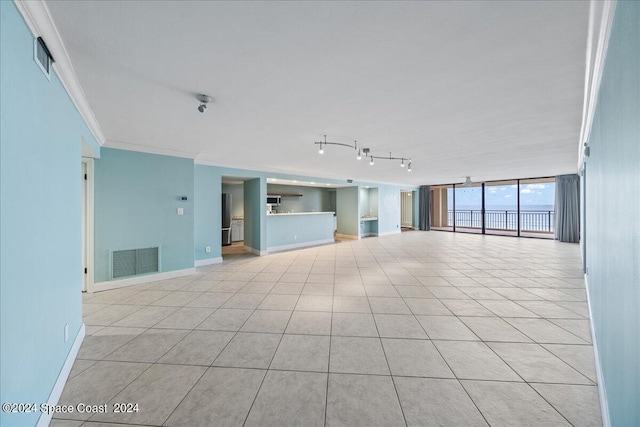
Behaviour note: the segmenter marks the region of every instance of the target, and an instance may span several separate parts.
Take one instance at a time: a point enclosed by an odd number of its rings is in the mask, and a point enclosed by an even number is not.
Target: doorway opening
[[[93,216],[94,202],[94,187],[93,180],[94,160],[91,158],[82,158],[81,163],[82,203],[82,263],[83,274],[82,287],[82,292],[93,293],[93,264],[94,242],[93,238],[94,232]]]
[[[228,177],[222,176],[221,225],[221,253],[223,257],[227,257],[231,255],[244,255],[250,253],[245,244],[245,200],[246,196],[245,179],[236,177]]]
[[[414,230],[414,196],[413,191],[406,191],[402,190],[400,199],[401,207],[401,230],[405,231]]]

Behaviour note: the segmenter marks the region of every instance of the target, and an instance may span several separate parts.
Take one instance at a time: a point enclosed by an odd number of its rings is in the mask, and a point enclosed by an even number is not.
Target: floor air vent
[[[160,264],[159,259],[160,252],[159,247],[113,251],[111,259],[111,278],[113,279],[144,274],[158,272]]]

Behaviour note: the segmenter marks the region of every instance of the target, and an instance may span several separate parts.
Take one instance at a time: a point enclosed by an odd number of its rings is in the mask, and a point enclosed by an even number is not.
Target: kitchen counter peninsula
[[[332,243],[334,242],[334,212],[299,212],[297,213],[283,213],[267,214],[267,251],[273,252],[318,245]]]

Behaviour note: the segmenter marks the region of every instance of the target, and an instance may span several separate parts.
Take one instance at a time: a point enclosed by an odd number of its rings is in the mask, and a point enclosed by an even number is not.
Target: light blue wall
[[[194,226],[195,260],[203,260],[213,258],[219,258],[221,254],[221,177],[213,167],[199,165],[194,165]],[[211,246],[211,252],[207,254],[205,250],[206,246]]]
[[[290,215],[267,215],[267,227],[268,231],[267,240],[267,248],[274,248],[311,242],[328,241],[333,241],[333,214],[326,214]]]
[[[303,197],[282,197],[280,206],[274,207],[279,212],[313,212],[330,211],[330,199],[329,190],[325,188],[273,184],[267,183],[267,190],[268,194],[282,195],[283,194],[301,194]]]
[[[81,140],[85,139],[94,148],[97,144],[53,70],[49,82],[33,60],[33,37],[12,1],[0,1],[0,10],[0,250],[0,356],[0,402],[46,402],[82,324],[81,292],[82,282],[82,223]],[[21,426],[36,425],[39,413],[13,414],[0,412],[0,426]],[[69,324],[69,341],[64,342],[64,325]]]
[[[266,182],[264,178],[255,178],[245,182],[244,217],[244,245],[259,251],[267,250],[266,241],[267,239],[266,232],[260,232],[267,230],[266,225]]]
[[[226,184],[222,183],[222,193],[230,193],[232,196],[232,200],[231,217],[243,217],[244,213],[244,184]]]
[[[338,188],[336,194],[336,199],[337,233],[352,236],[359,236],[360,225],[359,218],[359,188],[354,186],[355,187],[348,187]]]
[[[640,76],[640,1],[619,1],[616,7],[589,144],[591,153],[586,162],[586,240],[588,283],[595,332],[612,426],[640,426],[640,218]]]
[[[166,272],[194,267],[194,165],[191,159],[113,149],[102,148],[101,160],[95,160],[95,282],[109,281],[109,252],[116,250],[161,246],[161,271]],[[177,208],[184,208],[184,216],[177,215]],[[188,196],[188,202],[179,201],[179,196]]]
[[[401,213],[400,204],[400,194],[402,189],[401,187],[385,185],[379,185],[378,190],[379,209],[378,212],[378,234],[381,235],[400,232]]]

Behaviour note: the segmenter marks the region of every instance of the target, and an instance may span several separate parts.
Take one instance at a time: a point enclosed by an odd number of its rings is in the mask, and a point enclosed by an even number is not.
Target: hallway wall
[[[99,154],[98,145],[64,88],[54,68],[48,81],[33,58],[34,38],[12,1],[0,1],[0,215],[1,219],[0,298],[0,375],[2,383],[0,402],[35,402],[39,404],[47,401],[82,325],[81,295],[83,279],[82,248],[82,202],[81,147],[83,138]],[[8,413],[1,411],[0,426],[36,425],[40,413]],[[65,343],[64,328],[68,323],[69,338]]]
[[[586,159],[585,202],[586,211],[585,234],[587,278],[593,321],[609,410],[611,425],[618,426],[640,425],[640,298],[640,220],[638,215],[640,201],[640,2],[619,1],[616,7],[590,139],[590,156]]]

